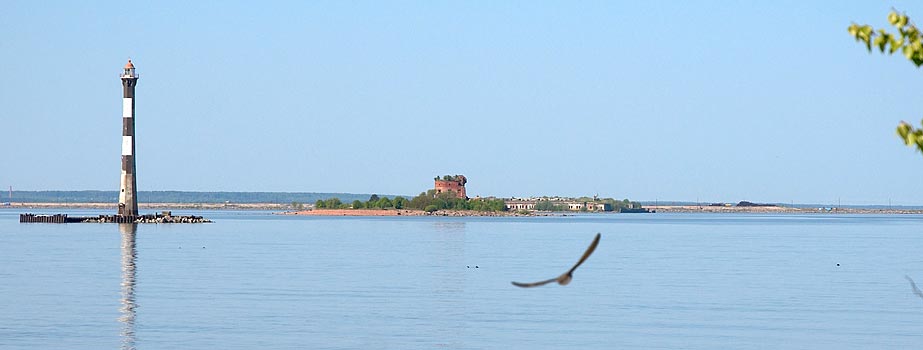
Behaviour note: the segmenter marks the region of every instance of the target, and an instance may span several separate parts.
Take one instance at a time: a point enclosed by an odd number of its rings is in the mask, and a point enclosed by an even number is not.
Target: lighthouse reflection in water
[[[137,224],[119,224],[119,229],[121,236],[121,285],[120,316],[118,320],[122,323],[121,333],[122,343],[121,349],[135,349],[135,318],[136,312],[135,293],[136,271],[136,240]]]

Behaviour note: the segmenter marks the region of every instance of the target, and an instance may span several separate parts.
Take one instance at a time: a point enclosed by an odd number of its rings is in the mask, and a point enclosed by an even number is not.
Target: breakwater
[[[139,224],[150,223],[209,223],[212,221],[201,216],[197,216],[173,215],[169,212],[164,212],[160,214],[155,214],[134,216],[116,215],[102,215],[85,217],[69,216],[65,214],[42,215],[26,213],[27,214],[20,214],[20,223],[135,223]]]

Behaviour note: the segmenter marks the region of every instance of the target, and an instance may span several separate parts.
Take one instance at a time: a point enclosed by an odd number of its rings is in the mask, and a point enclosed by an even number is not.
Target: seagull
[[[909,276],[905,275],[905,278],[910,282],[912,289],[913,293],[918,296],[922,298],[923,298],[923,291],[922,291],[918,288],[914,282]]]
[[[601,233],[597,233],[594,239],[578,262],[569,270],[565,273],[555,278],[550,279],[538,282],[529,283],[511,282],[513,285],[525,288],[541,286],[551,282],[556,282],[561,285],[565,285],[569,284],[573,277],[572,274],[593,252],[597,246],[601,237]]]

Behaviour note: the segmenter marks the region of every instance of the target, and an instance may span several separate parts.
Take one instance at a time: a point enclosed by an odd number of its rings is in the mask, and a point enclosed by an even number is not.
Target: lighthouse
[[[135,87],[139,76],[135,73],[135,68],[129,59],[120,78],[123,86],[122,132],[121,175],[121,182],[119,196],[118,215],[123,216],[138,216],[138,209],[136,193],[135,158],[135,124],[134,120],[135,112]]]

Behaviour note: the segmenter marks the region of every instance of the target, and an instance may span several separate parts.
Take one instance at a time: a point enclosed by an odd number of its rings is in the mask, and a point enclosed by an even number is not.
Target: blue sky
[[[869,53],[845,31],[852,21],[884,27],[891,6],[906,12],[912,18],[923,18],[923,6],[909,2],[579,2],[269,2],[193,2],[95,3],[7,1],[0,19],[0,185],[23,189],[118,189],[121,130],[120,70],[130,56],[140,74],[136,103],[138,183],[141,190],[345,192],[414,195],[432,186],[434,175],[465,174],[471,196],[592,195],[643,200],[737,201],[866,204],[923,204],[923,156],[902,145],[893,130],[901,119],[918,124],[923,115],[919,89],[923,73],[903,58]]]

